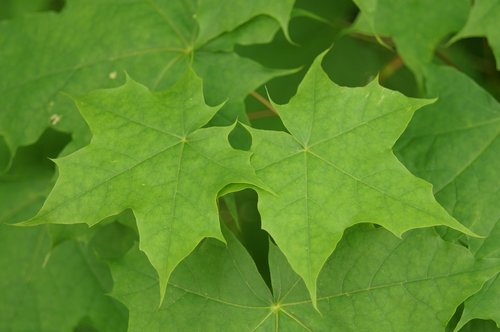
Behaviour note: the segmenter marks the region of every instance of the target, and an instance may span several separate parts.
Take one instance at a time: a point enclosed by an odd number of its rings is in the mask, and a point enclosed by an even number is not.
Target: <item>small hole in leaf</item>
[[[238,123],[229,135],[229,141],[232,147],[236,149],[241,150],[247,151],[250,150],[252,143],[252,137],[248,131],[242,125]]]

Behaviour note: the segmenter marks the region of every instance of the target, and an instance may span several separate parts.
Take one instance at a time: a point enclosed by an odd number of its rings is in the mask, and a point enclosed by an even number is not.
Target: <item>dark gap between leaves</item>
[[[261,219],[260,214],[257,208],[258,195],[253,189],[245,189],[244,190],[228,194],[221,197],[218,200],[219,213],[220,219],[238,239],[246,249],[253,259],[260,274],[272,292],[269,262],[268,263],[269,246],[269,234],[261,228]]]

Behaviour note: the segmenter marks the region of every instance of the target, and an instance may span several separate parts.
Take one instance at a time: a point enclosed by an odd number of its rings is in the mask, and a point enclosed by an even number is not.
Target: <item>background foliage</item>
[[[0,331],[500,331],[500,139],[500,2],[496,0],[335,0],[223,1],[207,0],[1,0],[0,13]]]

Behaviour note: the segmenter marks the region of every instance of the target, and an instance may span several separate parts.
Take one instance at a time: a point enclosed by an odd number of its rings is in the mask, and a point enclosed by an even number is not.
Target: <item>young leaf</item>
[[[318,57],[299,87],[297,95],[287,105],[275,106],[289,133],[249,129],[253,137],[253,155],[251,161],[258,175],[275,193],[259,192],[259,209],[261,213],[263,226],[274,238],[296,272],[304,279],[314,302],[316,297],[316,279],[324,263],[339,241],[345,229],[357,223],[368,222],[380,224],[399,236],[409,229],[441,225],[445,225],[470,234],[467,229],[447,214],[445,210],[435,201],[429,184],[415,177],[404,168],[393,154],[391,148],[408,123],[416,109],[433,101],[413,99],[383,88],[374,81],[364,88],[342,88],[333,83],[323,71]]]
[[[487,38],[495,56],[496,62],[496,68],[500,70],[500,31],[499,27],[500,15],[500,2],[496,0],[476,0],[471,10],[467,23],[463,28],[452,40],[455,41],[462,38],[473,37],[479,37],[484,36]]]
[[[361,9],[363,20],[367,21],[370,27],[376,35],[393,37],[398,52],[402,57],[407,65],[414,70],[417,74],[421,74],[424,65],[430,63],[433,57],[434,50],[442,39],[451,33],[459,30],[466,22],[469,9],[469,0],[461,0],[451,1],[445,0],[425,0],[411,1],[389,0],[353,0]]]
[[[208,237],[221,238],[216,201],[218,192],[230,183],[259,184],[250,165],[249,159],[250,153],[232,149],[227,139],[232,127],[199,129],[210,120],[218,109],[205,105],[202,93],[202,83],[191,70],[184,78],[163,93],[153,94],[145,87],[129,79],[125,85],[119,88],[94,92],[77,100],[78,107],[94,134],[90,145],[69,156],[56,160],[60,174],[57,183],[41,210],[26,224],[55,223],[86,223],[93,225],[108,216],[115,215],[130,207],[136,216],[140,237],[140,246],[159,273],[163,298],[169,275],[178,263],[191,252],[201,239]]]
[[[49,13],[20,18],[10,21],[0,22],[0,70],[2,77],[0,84],[0,134],[5,140],[12,155],[19,146],[33,143],[47,127],[52,126],[60,130],[73,133],[74,141],[70,151],[85,145],[88,139],[85,125],[68,98],[59,93],[82,94],[97,88],[114,87],[122,83],[125,71],[152,89],[162,89],[175,82],[191,64],[203,76],[206,72],[207,102],[214,105],[228,99],[242,101],[247,94],[271,78],[286,72],[268,69],[255,62],[238,56],[233,52],[220,52],[216,49],[202,50],[205,42],[241,25],[256,15],[268,15],[274,17],[283,26],[294,2],[290,0],[276,1],[271,7],[266,0],[253,3],[241,0],[225,2],[223,10],[215,23],[211,21],[221,8],[218,1],[209,0],[194,2],[187,0],[141,0],[132,2],[91,0],[69,0],[61,14]],[[269,29],[262,31],[255,25],[252,31],[259,34],[254,40],[268,40]]]

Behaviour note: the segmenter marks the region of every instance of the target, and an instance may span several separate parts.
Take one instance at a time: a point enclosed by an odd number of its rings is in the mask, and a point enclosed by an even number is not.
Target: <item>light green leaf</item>
[[[319,279],[319,292],[318,305],[320,313],[313,309],[308,293],[301,278],[293,272],[286,259],[273,244],[269,245],[273,295],[259,275],[249,255],[233,235],[226,233],[228,247],[213,239],[204,240],[196,250],[177,267],[171,278],[166,301],[158,308],[158,279],[145,256],[136,249],[131,251],[120,261],[111,265],[115,285],[112,295],[127,305],[130,312],[129,331],[169,330],[238,331],[419,331],[442,331],[458,304],[481,287],[486,279],[500,269],[500,265],[477,262],[465,248],[444,241],[431,230],[411,231],[403,241],[381,228],[360,227],[348,232],[338,249],[327,263]]]
[[[398,52],[402,57],[407,65],[420,75],[424,65],[431,62],[434,51],[440,41],[451,33],[459,30],[466,22],[469,9],[469,0],[450,1],[446,0],[412,0],[408,1],[394,0],[353,0],[361,8],[361,16],[360,20],[366,22],[375,35],[392,37],[395,43]]]
[[[232,127],[199,129],[217,112],[217,108],[205,106],[201,81],[190,71],[180,81],[164,92],[153,94],[145,87],[130,80],[120,88],[97,91],[77,100],[78,106],[94,134],[91,144],[69,156],[56,160],[59,170],[59,178],[43,207],[27,224],[54,223],[85,223],[92,225],[109,216],[114,215],[131,208],[135,215],[143,249],[160,275],[162,298],[165,291],[168,277],[177,264],[192,251],[202,238],[211,237],[222,239],[219,226],[216,198],[219,191],[230,183],[259,184],[249,163],[250,153],[232,149],[227,139]]]
[[[500,70],[500,30],[499,26],[500,18],[500,2],[496,0],[475,0],[467,22],[463,29],[452,39],[455,41],[462,38],[475,37],[479,37],[486,36],[495,56],[496,62],[496,68]]]
[[[368,222],[380,224],[399,236],[409,229],[441,225],[445,225],[470,234],[467,229],[447,214],[445,210],[433,199],[431,185],[415,177],[404,168],[393,154],[391,148],[410,120],[415,110],[432,102],[428,100],[411,99],[399,93],[382,88],[375,81],[362,88],[343,88],[334,84],[322,70],[320,56],[314,63],[299,87],[297,94],[287,105],[275,105],[289,133],[249,129],[253,137],[253,155],[251,161],[258,175],[274,192],[259,192],[259,210],[262,216],[262,226],[270,233],[286,256],[294,270],[304,279],[314,301],[316,297],[316,279],[326,260],[340,240],[345,229],[357,223]]]
[[[198,2],[191,0],[142,0],[124,3],[120,0],[69,0],[61,14],[49,13],[20,18],[10,21],[0,22],[0,70],[2,77],[0,84],[0,134],[5,140],[12,155],[19,146],[33,144],[47,127],[51,126],[63,131],[73,133],[74,142],[66,152],[71,152],[88,142],[89,136],[86,126],[70,101],[61,91],[72,94],[86,93],[93,89],[118,86],[124,80],[125,72],[154,90],[165,88],[177,80],[191,63],[197,72],[205,72],[213,68],[212,59],[231,57],[234,66],[242,66],[239,71],[231,71],[223,66],[217,68],[217,74],[205,77],[207,87],[215,85],[224,87],[213,95],[211,91],[207,91],[207,102],[214,105],[228,99],[241,102],[247,94],[271,78],[284,73],[278,70],[269,70],[248,59],[218,49],[202,50],[205,43],[261,14],[272,16],[284,26],[293,4],[293,0],[278,0],[270,7],[264,0],[255,5],[242,0],[224,2],[224,10],[213,25],[207,26],[220,6],[218,1],[207,0]],[[270,31],[254,24],[250,29],[255,35],[253,41],[268,40]]]
[[[127,312],[124,307],[105,294],[111,287],[111,279],[108,271],[103,264],[98,262],[88,249],[74,241],[67,241],[51,249],[49,237],[45,227],[23,228],[0,225],[0,269],[2,273],[0,280],[1,295],[0,300],[0,330],[16,332],[31,331],[46,332],[61,331],[72,331],[86,327],[90,330],[115,332],[126,331]]]
[[[430,96],[439,96],[438,102],[426,107],[416,114],[397,146],[399,156],[413,173],[433,183],[436,198],[452,215],[475,232],[486,235],[486,239],[469,239],[470,250],[478,257],[487,257],[500,258],[500,207],[498,203],[500,199],[500,170],[498,166],[500,162],[500,104],[490,95],[468,77],[452,68],[433,66],[427,69],[425,73],[427,90]],[[468,306],[490,307],[494,312],[500,312],[500,304],[492,299],[496,296],[487,292],[493,291],[496,287],[488,287],[465,303],[465,315],[461,322],[461,326],[481,312]],[[497,325],[500,320],[496,315]]]

